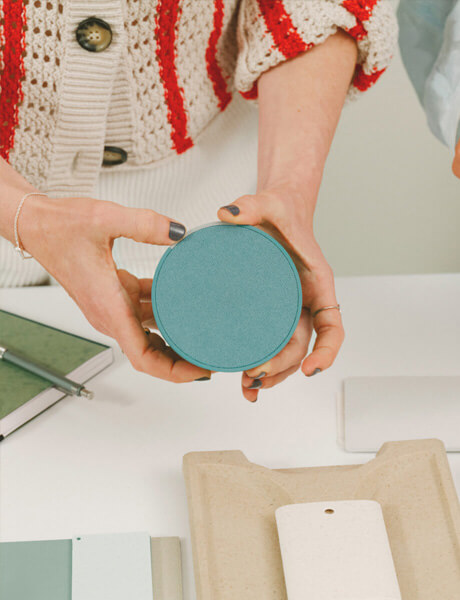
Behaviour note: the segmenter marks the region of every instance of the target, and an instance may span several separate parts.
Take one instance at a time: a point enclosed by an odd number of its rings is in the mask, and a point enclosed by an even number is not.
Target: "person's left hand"
[[[298,326],[289,342],[278,355],[262,365],[243,373],[242,380],[243,396],[252,403],[257,400],[259,389],[269,388],[281,382],[300,368],[306,376],[312,376],[331,366],[337,355],[344,338],[344,331],[339,309],[321,311],[313,318],[314,312],[323,307],[337,305],[333,274],[314,237],[311,219],[301,196],[287,187],[281,186],[275,189],[261,191],[254,195],[243,196],[230,205],[219,209],[218,216],[221,220],[230,223],[257,226],[271,234],[284,246],[294,260],[299,273],[303,295],[303,309]],[[310,340],[314,329],[317,335],[312,352],[307,356]]]

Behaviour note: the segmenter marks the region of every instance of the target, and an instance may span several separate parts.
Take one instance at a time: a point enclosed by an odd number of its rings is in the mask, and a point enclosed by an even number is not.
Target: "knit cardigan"
[[[211,120],[228,106],[234,93],[238,92],[249,101],[257,100],[257,80],[263,72],[323,42],[340,27],[355,38],[358,46],[358,59],[350,91],[351,96],[368,89],[380,76],[390,61],[396,40],[396,23],[389,0],[0,0],[0,154],[35,187],[54,196],[91,195],[101,169],[121,170],[150,167],[192,147]],[[113,37],[110,46],[102,52],[88,52],[76,42],[78,24],[90,16],[98,17],[110,25]],[[129,158],[123,165],[102,167],[104,145],[122,147]]]

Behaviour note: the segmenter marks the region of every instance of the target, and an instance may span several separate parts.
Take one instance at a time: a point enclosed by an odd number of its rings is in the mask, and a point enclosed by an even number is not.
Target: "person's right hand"
[[[66,290],[78,305],[89,322],[99,331],[114,338],[128,358],[135,369],[163,379],[179,383],[210,377],[211,373],[182,359],[170,349],[158,335],[145,333],[142,323],[152,317],[149,288],[152,280],[139,280],[125,271],[118,272],[112,256],[113,241],[119,237],[127,237],[139,242],[162,245],[170,245],[185,235],[185,227],[151,210],[124,207],[115,203],[87,198],[67,198],[53,199],[41,196],[30,196],[26,201],[20,214],[18,230],[22,245]]]

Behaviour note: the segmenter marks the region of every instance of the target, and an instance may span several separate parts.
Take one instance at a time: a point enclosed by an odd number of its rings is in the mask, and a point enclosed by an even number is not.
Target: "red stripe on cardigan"
[[[364,73],[363,69],[361,65],[357,65],[355,71],[353,82],[354,87],[361,91],[365,91],[369,89],[379,78],[383,73],[386,69],[379,70],[369,74]]]
[[[293,24],[290,15],[286,12],[282,0],[257,0],[267,27],[273,38],[276,46],[282,53],[286,59],[292,58],[299,54],[311,48],[315,44],[309,44],[305,43]]]
[[[18,122],[18,105],[23,99],[22,81],[24,74],[23,56],[24,44],[25,7],[23,1],[11,0],[4,0],[2,9],[4,18],[3,23],[3,39],[5,44],[2,58],[3,68],[0,77],[0,155],[8,161],[10,151],[13,147],[15,128]]]
[[[258,95],[258,91],[257,80],[253,85],[251,89],[245,92],[240,92],[241,96],[247,100],[253,100],[257,99]]]
[[[372,14],[372,11],[375,5],[378,0],[343,0],[342,5],[345,9],[355,16],[356,20],[356,25],[352,28],[346,30],[352,37],[359,41],[366,37],[367,31],[362,21],[367,21]]]
[[[379,0],[343,0],[342,6],[356,17],[356,25],[352,28],[346,30],[352,37],[359,41],[367,36],[367,31],[363,22],[368,20],[371,16],[374,8]],[[353,86],[361,91],[366,91],[376,82],[385,70],[384,69],[368,74],[365,73],[361,65],[357,65],[355,71],[353,81]]]
[[[215,94],[218,100],[219,108],[223,111],[232,99],[232,94],[227,90],[227,85],[217,60],[217,45],[222,33],[224,10],[223,0],[215,0],[213,23],[213,29],[209,38],[206,54],[207,71],[213,86]]]
[[[171,126],[171,136],[173,147],[179,155],[194,145],[189,136],[187,130],[187,115],[184,104],[183,89],[179,86],[176,65],[175,47],[176,33],[176,27],[180,12],[179,6],[180,0],[159,0],[157,10],[155,34],[157,41],[157,47],[156,52],[159,63],[159,72],[163,82],[164,92],[167,108],[168,120]]]
[[[347,33],[351,35],[352,37],[358,41],[359,41],[363,39],[367,36],[367,32],[363,26],[362,23],[358,22],[353,28],[347,29],[346,28]]]
[[[343,0],[342,5],[346,9],[354,15],[358,21],[367,21],[370,17],[374,8],[378,1],[379,0]]]

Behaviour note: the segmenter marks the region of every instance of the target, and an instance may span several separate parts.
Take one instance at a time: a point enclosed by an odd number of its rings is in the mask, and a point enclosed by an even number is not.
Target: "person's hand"
[[[185,235],[185,227],[151,210],[127,208],[115,203],[87,198],[70,198],[52,199],[39,196],[30,196],[21,211],[18,228],[22,245],[66,290],[78,305],[89,322],[99,331],[115,339],[135,369],[163,379],[179,383],[210,377],[210,372],[188,363],[168,348],[162,338],[154,333],[146,334],[142,322],[152,318],[151,303],[142,301],[150,298],[151,280],[139,280],[126,271],[117,271],[112,255],[113,241],[119,237],[127,237],[139,242],[162,245],[170,245]]]
[[[331,366],[337,355],[344,338],[344,332],[340,312],[336,309],[319,312],[313,319],[314,312],[323,307],[337,305],[332,271],[313,236],[312,225],[302,199],[286,187],[280,187],[276,189],[261,191],[254,195],[243,196],[230,205],[219,209],[218,216],[223,221],[236,224],[246,224],[260,227],[272,235],[287,249],[294,261],[298,270],[302,287],[304,308],[297,329],[289,342],[279,354],[264,364],[242,374],[242,387],[245,398],[253,402],[257,400],[258,390],[272,387],[285,379],[300,368],[306,376],[315,375]],[[317,335],[312,352],[306,357],[313,329]]]
[[[460,141],[459,141],[456,147],[455,157],[454,158],[452,166],[452,170],[455,176],[456,175],[460,180]]]

